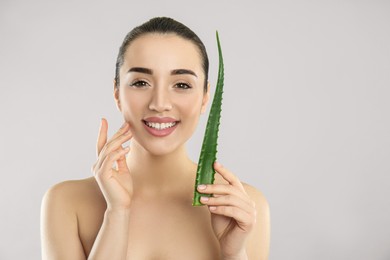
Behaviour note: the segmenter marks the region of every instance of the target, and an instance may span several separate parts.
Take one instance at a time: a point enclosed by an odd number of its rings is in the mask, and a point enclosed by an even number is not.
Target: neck
[[[184,183],[192,182],[195,178],[196,165],[189,158],[184,145],[171,153],[163,155],[154,155],[145,150],[144,148],[135,141],[131,141],[131,149],[127,156],[126,161],[133,179],[134,187],[134,191],[160,194],[165,191],[169,192],[173,190],[177,187],[183,186]]]

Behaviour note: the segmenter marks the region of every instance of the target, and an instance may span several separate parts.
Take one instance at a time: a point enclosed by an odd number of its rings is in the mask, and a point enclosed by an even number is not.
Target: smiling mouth
[[[166,123],[164,123],[150,122],[143,120],[143,122],[147,127],[158,130],[163,130],[174,127],[176,125],[180,122],[178,121]]]

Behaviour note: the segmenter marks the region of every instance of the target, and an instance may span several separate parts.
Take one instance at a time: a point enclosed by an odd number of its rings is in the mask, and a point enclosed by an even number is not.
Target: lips
[[[162,130],[173,127],[174,126],[178,123],[177,122],[165,123],[161,123],[149,122],[145,121],[144,123],[149,127],[159,130]]]
[[[176,128],[180,121],[177,120],[173,118],[167,117],[150,117],[143,120],[142,120],[144,124],[145,129],[152,135],[158,137],[163,137],[168,135],[172,133]]]

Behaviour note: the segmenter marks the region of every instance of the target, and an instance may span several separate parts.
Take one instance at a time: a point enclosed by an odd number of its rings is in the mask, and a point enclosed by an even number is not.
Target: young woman
[[[196,188],[202,193],[215,195],[202,198],[203,207],[192,207],[192,200],[197,165],[189,159],[184,145],[196,128],[200,115],[204,112],[209,101],[208,60],[204,45],[189,28],[171,18],[154,18],[128,33],[119,51],[114,82],[114,97],[117,107],[124,119],[124,124],[111,138],[107,138],[108,122],[102,118],[97,143],[97,160],[92,169],[94,176],[83,180],[68,181],[55,185],[45,194],[42,205],[42,249],[43,259],[95,259],[99,260],[146,259],[214,260],[219,259],[267,259],[269,250],[269,210],[267,202],[261,193],[251,186],[240,182],[235,175],[218,163],[214,164],[217,179],[213,185],[201,185]],[[123,148],[123,144],[130,140],[130,146]]]

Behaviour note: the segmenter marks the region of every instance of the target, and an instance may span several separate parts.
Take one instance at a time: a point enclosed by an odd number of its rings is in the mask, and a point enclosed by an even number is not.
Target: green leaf
[[[213,165],[216,160],[217,148],[217,142],[220,122],[222,101],[223,88],[224,82],[224,67],[221,47],[219,39],[218,32],[216,32],[217,43],[218,47],[219,59],[219,67],[217,83],[216,88],[207,123],[201,151],[200,155],[197,169],[195,186],[193,202],[193,206],[199,206],[203,205],[200,201],[200,196],[210,196],[212,195],[202,194],[197,191],[197,186],[201,184],[212,184],[214,180],[215,171]]]

